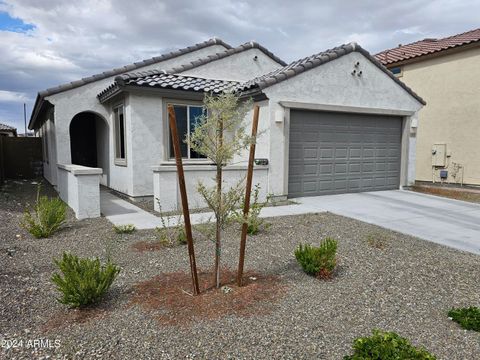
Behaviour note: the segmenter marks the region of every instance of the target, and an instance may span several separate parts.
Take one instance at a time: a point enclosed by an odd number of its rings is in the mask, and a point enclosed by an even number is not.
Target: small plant
[[[386,248],[389,241],[388,237],[384,234],[383,234],[379,232],[377,233],[372,233],[367,236],[367,243],[370,247],[382,250]]]
[[[269,229],[270,224],[265,222],[264,218],[260,218],[260,213],[262,209],[266,206],[269,200],[268,196],[266,202],[259,202],[259,193],[261,188],[259,184],[256,184],[254,188],[253,195],[253,201],[251,204],[248,215],[246,218],[247,226],[247,233],[250,235],[256,235],[259,231]],[[229,220],[240,223],[242,225],[244,221],[243,210],[243,205],[241,209],[233,211],[231,216]],[[243,199],[243,204],[245,201]]]
[[[65,221],[66,215],[66,204],[59,198],[49,198],[46,196],[40,196],[40,185],[37,191],[37,198],[35,204],[32,209],[25,209],[24,218],[21,224],[28,232],[36,238],[48,238],[62,226]]]
[[[176,221],[172,221],[172,217],[166,215],[162,212],[162,208],[159,199],[156,200],[158,204],[161,223],[161,227],[156,227],[155,230],[159,239],[160,243],[165,246],[172,246],[176,244],[186,244],[187,240],[184,226],[182,220],[181,214],[176,217]]]
[[[102,266],[98,258],[94,259],[82,258],[65,252],[61,260],[53,260],[63,275],[56,273],[52,276],[52,282],[57,286],[57,290],[61,292],[63,296],[57,299],[60,303],[74,307],[83,307],[95,304],[100,300],[109,289],[121,269],[109,260]]]
[[[467,308],[454,308],[449,311],[448,315],[451,319],[459,324],[463,328],[467,330],[472,330],[480,332],[480,308],[476,307],[471,307]]]
[[[113,226],[114,231],[118,234],[129,234],[133,233],[136,229],[137,228],[133,225],[131,224],[128,224],[124,225]]]
[[[304,245],[300,244],[298,248],[295,251],[295,256],[305,273],[322,278],[330,278],[333,271],[336,265],[336,260],[337,242],[335,239],[327,238],[321,242],[319,247],[315,247],[308,244]]]
[[[373,335],[369,337],[365,337],[357,338],[354,342],[353,348],[354,352],[353,355],[345,356],[343,360],[398,360],[402,359],[417,360],[434,360],[437,358],[424,349],[415,347],[406,339],[393,332],[385,332],[378,330],[373,330]]]
[[[187,244],[187,239],[185,229],[183,226],[178,229],[177,238],[177,243],[183,245]]]

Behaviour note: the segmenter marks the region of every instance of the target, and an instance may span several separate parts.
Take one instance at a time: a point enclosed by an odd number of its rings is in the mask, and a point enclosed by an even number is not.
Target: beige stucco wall
[[[453,162],[464,165],[464,183],[480,185],[480,156],[479,152],[480,138],[480,47],[403,66],[403,73],[401,80],[412,88],[426,100],[427,104],[420,112],[417,136],[416,172],[418,181],[432,181],[432,145],[436,143],[445,143],[447,147],[447,169],[449,173],[448,181],[454,181],[452,176]]]

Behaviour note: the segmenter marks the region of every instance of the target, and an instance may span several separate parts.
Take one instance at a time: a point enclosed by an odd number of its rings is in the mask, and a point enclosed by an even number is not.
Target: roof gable
[[[425,39],[412,43],[385,50],[375,55],[375,57],[385,65],[389,65],[408,60],[412,60],[423,56],[432,54],[466,45],[477,43],[480,45],[480,28],[441,39]]]
[[[170,73],[181,73],[185,71],[193,69],[230,56],[252,49],[257,49],[261,51],[270,58],[279,64],[283,66],[288,65],[281,59],[275,55],[266,48],[255,41],[251,41],[234,48],[231,48],[223,52],[208,56],[208,57],[199,59],[189,63],[174,68],[168,71]]]
[[[367,51],[357,44],[353,42],[339,46],[304,58],[293,62],[286,66],[241,84],[237,87],[237,91],[251,91],[257,89],[261,90],[268,87],[281,82],[309,70],[338,58],[355,51],[360,53],[366,57],[371,62],[386,74],[419,102],[424,105],[426,104],[424,100],[396,77],[376,59]]]

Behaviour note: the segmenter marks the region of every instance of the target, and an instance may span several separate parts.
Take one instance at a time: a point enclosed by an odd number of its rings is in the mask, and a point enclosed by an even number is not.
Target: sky
[[[301,0],[166,0],[162,1],[124,0],[26,0],[20,1],[0,0],[0,122],[15,126],[23,133],[23,104],[27,103],[27,122],[38,91],[100,72],[204,41],[215,36],[234,46],[254,39],[287,62],[354,40],[373,54],[385,49],[427,38],[438,38],[452,35],[480,27],[480,1],[450,0],[427,1],[423,0],[404,0],[397,2],[378,0],[347,1]]]

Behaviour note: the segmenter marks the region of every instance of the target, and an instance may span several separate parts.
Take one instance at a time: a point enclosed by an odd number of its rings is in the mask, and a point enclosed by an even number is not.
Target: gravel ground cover
[[[370,334],[373,328],[392,331],[410,339],[414,345],[422,345],[440,359],[480,359],[480,333],[463,330],[445,315],[451,307],[480,306],[480,257],[329,213],[269,219],[271,226],[268,232],[249,238],[247,247],[246,270],[265,276],[275,276],[285,289],[271,303],[269,311],[246,316],[241,314],[201,317],[188,324],[171,325],[160,322],[154,314],[144,307],[132,304],[138,285],[166,273],[175,273],[189,269],[185,246],[162,247],[155,251],[136,252],[132,245],[141,241],[156,241],[155,231],[145,230],[128,235],[115,234],[110,223],[104,218],[76,221],[70,210],[67,225],[50,239],[35,239],[18,226],[26,203],[34,200],[36,189],[30,182],[17,183],[9,182],[0,193],[0,340],[17,340],[17,348],[0,348],[0,359],[99,359],[264,359],[340,359],[350,352],[353,339]],[[98,308],[87,313],[69,310],[55,300],[57,293],[49,278],[55,270],[51,260],[66,250],[81,256],[105,257],[107,248],[111,249],[114,261],[123,269],[104,302]],[[331,281],[321,281],[303,274],[293,255],[294,248],[301,242],[317,244],[327,235],[339,241],[338,258],[339,267]],[[222,264],[234,269],[237,263],[239,235],[233,226],[226,230]],[[200,269],[209,270],[213,262],[213,243],[200,237],[196,242],[197,263]],[[31,348],[28,341],[43,339],[43,348]],[[53,194],[53,190],[44,185],[44,192]]]

